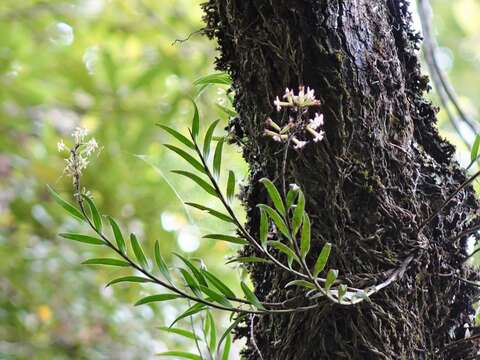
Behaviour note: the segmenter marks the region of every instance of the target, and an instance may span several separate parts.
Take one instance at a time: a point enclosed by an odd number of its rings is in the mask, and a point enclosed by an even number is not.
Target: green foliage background
[[[199,193],[191,182],[180,180],[168,170],[184,166],[176,156],[161,145],[171,139],[154,124],[159,122],[184,131],[191,118],[192,108],[189,98],[197,95],[192,80],[212,72],[216,45],[194,33],[188,41],[178,42],[202,27],[200,0],[49,0],[0,1],[0,359],[148,359],[165,348],[191,350],[193,344],[161,333],[154,328],[169,323],[184,305],[173,304],[133,308],[132,303],[142,296],[150,294],[148,287],[126,286],[105,289],[104,284],[124,271],[80,266],[82,260],[98,254],[99,250],[61,240],[56,233],[81,229],[49,197],[45,184],[50,184],[65,195],[71,194],[71,180],[62,176],[63,159],[56,149],[56,143],[69,135],[76,126],[87,127],[103,148],[86,173],[83,184],[92,190],[97,204],[103,212],[116,217],[126,230],[136,232],[147,249],[151,249],[155,240],[160,240],[163,253],[179,250],[203,258],[211,270],[228,282],[235,278],[236,270],[224,271],[223,258],[235,252],[235,247],[199,239],[207,230],[224,231],[218,223],[194,211],[188,214],[178,197],[208,204],[208,198]],[[480,96],[477,82],[480,63],[480,3],[475,0],[434,0],[436,34],[440,45],[440,63],[449,74],[461,97],[462,104],[473,119],[478,117],[477,106]],[[210,122],[222,117],[222,128],[228,122],[214,105],[220,95],[212,88],[199,98],[202,120]],[[458,157],[465,164],[470,156],[441,112],[439,116],[443,134],[460,146]],[[240,179],[246,177],[246,170],[236,149],[228,148],[226,162]]]

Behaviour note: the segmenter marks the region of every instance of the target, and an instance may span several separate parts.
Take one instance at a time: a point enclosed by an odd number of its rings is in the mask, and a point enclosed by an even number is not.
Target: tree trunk
[[[421,225],[466,179],[465,173],[453,159],[454,148],[439,136],[435,124],[436,109],[423,97],[428,87],[428,79],[421,75],[416,52],[420,37],[412,30],[407,1],[394,0],[211,0],[204,5],[207,35],[218,40],[220,53],[217,63],[218,69],[228,71],[233,77],[238,117],[232,120],[230,131],[234,142],[240,144],[251,172],[243,197],[248,213],[248,228],[256,234],[259,222],[256,204],[268,201],[265,192],[258,180],[264,176],[281,185],[284,145],[264,136],[265,120],[269,115],[279,124],[286,124],[273,108],[273,99],[288,87],[309,86],[315,89],[325,118],[326,139],[318,143],[311,142],[300,151],[289,149],[285,173],[288,183],[297,183],[306,193],[308,211],[312,220],[312,257],[308,259],[311,265],[325,241],[333,244],[329,266],[338,269],[345,282],[356,287],[367,287],[380,282],[411,257],[401,278],[366,302],[354,307],[335,306],[326,302],[316,310],[288,315],[255,317],[252,334],[249,326],[237,331],[247,338],[246,359],[282,359],[475,359],[478,348],[473,336],[465,340],[465,332],[476,334],[473,324],[474,311],[471,305],[478,293],[475,287],[459,279],[478,280],[477,274],[464,265],[466,255],[466,237],[453,240],[457,234],[479,223],[476,214],[479,207],[472,188],[466,187],[420,231]],[[249,268],[260,300],[278,302],[292,296],[293,291],[283,289],[291,275],[270,265],[256,265]]]

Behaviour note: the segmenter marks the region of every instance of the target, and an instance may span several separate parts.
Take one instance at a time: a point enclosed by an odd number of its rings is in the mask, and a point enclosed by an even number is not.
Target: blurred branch
[[[459,103],[458,97],[453,87],[446,76],[441,69],[436,58],[436,54],[438,47],[433,34],[431,24],[432,12],[429,0],[417,0],[417,4],[424,40],[424,49],[427,66],[440,99],[440,101],[448,116],[452,125],[459,136],[469,149],[472,146],[462,134],[458,124],[459,119],[452,113],[448,105],[452,104],[461,120],[469,127],[475,135],[478,131],[478,125],[468,117],[461,107]]]

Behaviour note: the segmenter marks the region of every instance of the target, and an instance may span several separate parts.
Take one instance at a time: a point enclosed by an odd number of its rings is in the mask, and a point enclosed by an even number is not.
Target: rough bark
[[[285,175],[289,181],[299,184],[305,192],[313,225],[313,246],[311,263],[326,240],[334,244],[330,266],[339,269],[344,279],[356,287],[372,285],[383,280],[409,256],[413,258],[402,278],[366,303],[353,308],[324,304],[316,310],[292,315],[256,318],[253,333],[240,328],[239,333],[247,338],[246,359],[261,359],[253,343],[254,339],[264,359],[475,359],[478,348],[474,340],[454,342],[464,338],[467,323],[474,334],[472,302],[478,294],[476,288],[457,278],[477,280],[477,274],[464,265],[466,239],[451,241],[456,234],[478,223],[476,216],[479,205],[470,186],[464,190],[419,233],[419,227],[466,178],[464,172],[453,159],[454,148],[439,136],[435,124],[436,109],[423,97],[429,82],[420,72],[416,53],[419,37],[411,28],[406,2],[394,0],[211,0],[204,5],[207,34],[219,42],[218,68],[229,72],[233,77],[238,117],[231,122],[232,139],[240,145],[252,172],[243,197],[248,213],[248,227],[255,234],[258,224],[257,202],[266,202],[267,197],[258,180],[265,176],[279,183],[282,173],[283,145],[263,136],[266,116],[270,116],[278,123],[285,121],[273,110],[272,101],[286,89],[306,85],[314,88],[322,102],[321,110],[326,120],[326,140],[318,144],[311,143],[301,151],[290,150]],[[266,301],[282,301],[292,294],[283,289],[291,275],[270,266],[256,265],[250,269],[258,297]]]

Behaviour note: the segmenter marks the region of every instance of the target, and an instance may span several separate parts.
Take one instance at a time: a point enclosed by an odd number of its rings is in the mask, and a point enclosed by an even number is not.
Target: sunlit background
[[[182,302],[134,308],[134,301],[153,292],[151,288],[132,285],[105,288],[105,283],[126,271],[113,268],[93,268],[80,265],[83,260],[102,251],[60,239],[56,234],[63,231],[79,231],[79,225],[68,217],[51,199],[46,190],[47,183],[67,197],[71,193],[71,180],[61,175],[64,162],[55,145],[62,138],[66,139],[76,126],[87,127],[103,148],[86,172],[83,184],[90,189],[103,212],[116,217],[124,229],[136,233],[150,254],[154,241],[158,239],[169,263],[176,265],[168,254],[175,250],[203,258],[209,269],[231,284],[238,276],[237,270],[225,271],[224,258],[235,253],[235,247],[200,238],[209,230],[218,230],[219,224],[195,211],[187,212],[180,200],[208,202],[189,181],[180,181],[170,170],[184,165],[162,145],[171,139],[154,124],[160,122],[184,131],[192,115],[191,98],[197,95],[193,80],[213,71],[216,45],[196,33],[202,26],[200,0],[2,0],[0,4],[0,359],[153,359],[155,353],[169,349],[196,350],[191,342],[159,331],[155,328],[169,323],[184,308]],[[438,43],[437,58],[441,69],[448,74],[457,91],[461,105],[473,122],[478,118],[480,59],[480,2],[476,0],[436,0],[432,2],[434,14],[434,34]],[[460,137],[442,110],[439,115],[442,134],[459,146],[458,158],[466,166],[471,156],[461,137],[472,143],[476,135],[459,120]],[[210,89],[198,98],[203,121],[208,122],[221,118],[223,128],[228,119],[213,105],[225,97],[221,89]],[[241,181],[247,171],[236,148],[228,148],[226,162]],[[218,313],[218,324],[226,324]]]

